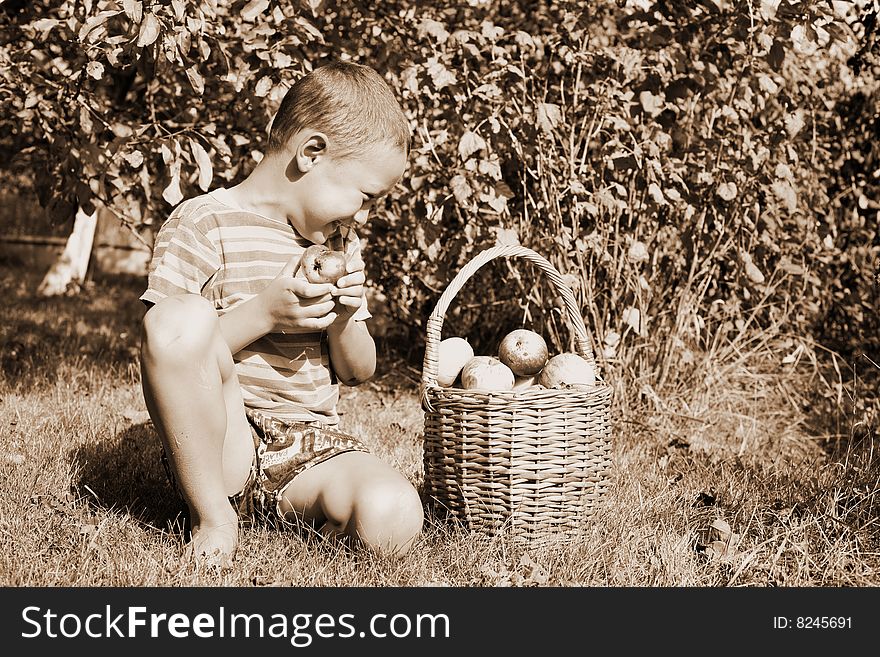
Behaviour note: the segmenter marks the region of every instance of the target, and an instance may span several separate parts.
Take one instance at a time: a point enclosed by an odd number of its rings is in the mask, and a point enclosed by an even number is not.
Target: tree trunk
[[[71,288],[76,289],[84,281],[92,249],[97,222],[97,210],[90,215],[79,209],[76,215],[73,229],[68,239],[62,254],[45,275],[37,290],[40,296],[53,296],[67,293]]]

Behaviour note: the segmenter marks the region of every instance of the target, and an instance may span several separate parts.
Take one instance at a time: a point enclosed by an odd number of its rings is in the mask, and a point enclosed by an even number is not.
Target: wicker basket
[[[520,257],[532,263],[552,281],[564,301],[568,320],[573,330],[577,353],[595,365],[593,351],[573,294],[553,265],[534,251],[517,245],[502,245],[485,250],[467,264],[449,284],[428,320],[421,388],[421,404],[424,411],[424,460],[425,492],[429,508],[460,521],[468,529],[488,536],[503,532],[518,538],[573,538],[586,518],[591,515],[608,489],[611,468],[609,418],[612,388],[598,376],[596,385],[554,389],[531,388],[520,391],[486,391],[439,387],[437,382],[439,345],[445,312],[464,283],[483,265],[495,258]]]

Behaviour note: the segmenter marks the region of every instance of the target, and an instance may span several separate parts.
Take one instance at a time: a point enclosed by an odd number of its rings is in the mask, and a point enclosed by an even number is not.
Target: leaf
[[[797,194],[793,187],[788,181],[778,180],[772,183],[771,188],[774,193],[784,204],[788,212],[792,213],[796,211],[797,207]]]
[[[628,307],[623,310],[622,318],[623,322],[629,326],[635,333],[643,337],[647,334],[646,328],[642,319],[642,315],[638,309],[633,307]]]
[[[519,245],[520,241],[518,233],[515,228],[500,226],[496,226],[491,229],[495,234],[495,245]]]
[[[450,186],[454,196],[459,205],[466,206],[473,192],[465,176],[461,174],[457,174],[450,180]]]
[[[522,49],[528,48],[532,49],[536,47],[536,44],[532,36],[527,32],[520,30],[518,30],[515,35],[515,41]]]
[[[209,155],[205,148],[197,141],[193,139],[189,139],[191,151],[198,166],[199,173],[198,180],[198,185],[203,191],[207,192],[213,179],[213,169],[211,160]]]
[[[503,27],[495,26],[493,22],[489,20],[484,20],[481,24],[481,33],[483,37],[489,40],[494,41],[502,36],[504,32]]]
[[[180,143],[177,139],[173,139],[174,149],[173,154],[164,142],[161,146],[161,151],[165,162],[169,167],[171,180],[163,191],[162,195],[165,200],[172,205],[176,205],[183,199],[183,195],[180,184],[181,180],[181,147]]]
[[[454,73],[449,71],[443,64],[438,61],[436,57],[433,57],[428,60],[426,68],[433,82],[436,89],[440,90],[447,86],[457,83],[457,78]]]
[[[615,331],[611,330],[604,336],[603,343],[608,346],[614,347],[620,343],[621,338],[620,334]]]
[[[148,199],[152,194],[152,183],[150,175],[147,167],[140,168],[138,178],[145,195]]]
[[[449,37],[449,33],[442,23],[430,18],[424,18],[418,27],[418,37],[423,38],[427,35],[431,36],[439,43],[445,43]]]
[[[789,137],[793,138],[798,134],[805,124],[802,110],[797,110],[797,111],[787,114],[784,119],[785,127]]]
[[[80,107],[80,130],[86,135],[90,135],[94,132],[94,127],[88,107],[84,105]]]
[[[767,56],[768,62],[773,69],[777,71],[781,70],[785,57],[785,50],[781,41],[777,39],[773,43]]]
[[[206,61],[210,58],[211,50],[210,46],[206,40],[199,38],[198,43],[198,48],[200,56],[202,61]]]
[[[745,265],[745,271],[747,276],[753,283],[757,284],[761,284],[766,280],[763,274],[754,263],[749,263]]]
[[[172,152],[165,142],[160,145],[160,150],[163,160],[166,165],[170,165],[174,160],[174,156]]]
[[[774,95],[778,92],[779,88],[777,84],[773,79],[766,75],[760,75],[758,78],[759,87],[766,93],[769,95]]]
[[[665,100],[663,96],[654,94],[646,89],[639,94],[639,100],[642,107],[647,114],[653,117],[659,115],[665,108]]]
[[[139,0],[123,0],[122,4],[126,15],[132,22],[136,24],[140,23],[143,17],[143,3]]]
[[[180,166],[179,161],[175,161],[175,165],[172,165],[171,172],[172,173],[170,182],[162,192],[162,196],[167,202],[173,206],[177,205],[183,198],[183,194],[180,185]]]
[[[160,24],[154,13],[148,13],[145,17],[143,23],[141,24],[137,43],[137,47],[143,48],[152,45],[158,38],[160,30]]]
[[[733,534],[727,521],[720,518],[716,518],[709,527],[710,531],[712,531],[716,541],[723,541],[728,542]]]
[[[793,180],[793,174],[790,168],[787,164],[780,162],[775,167],[774,173],[777,178],[788,180]]]
[[[648,191],[652,198],[654,202],[660,205],[664,205],[668,203],[660,187],[655,183],[649,183]]]
[[[822,26],[824,30],[828,33],[831,39],[840,43],[848,43],[850,39],[848,34],[842,26],[836,22],[830,22]]]
[[[495,83],[486,83],[479,86],[472,91],[472,95],[478,95],[490,100],[497,98],[503,95],[502,91]]]
[[[551,103],[539,103],[537,106],[537,119],[538,127],[543,131],[549,134],[553,132],[554,128],[557,126],[561,119],[561,111],[558,105]]]
[[[175,19],[179,22],[183,22],[186,12],[186,2],[183,0],[172,0],[172,6],[174,13]]]
[[[255,86],[254,93],[257,97],[262,97],[266,96],[271,89],[273,85],[272,79],[268,76],[264,76],[259,80]]]
[[[629,248],[627,256],[629,261],[634,264],[639,264],[645,262],[649,259],[649,254],[646,246],[642,241],[634,240]]]
[[[123,154],[123,157],[126,161],[131,167],[136,168],[140,167],[144,163],[144,158],[142,152],[138,150],[131,151],[133,152]]]
[[[497,161],[481,160],[478,164],[478,172],[484,175],[487,175],[495,180],[500,180],[502,177],[501,167]]]
[[[716,191],[717,195],[726,201],[731,201],[736,197],[738,192],[736,184],[732,182],[726,182],[719,185]]]
[[[86,20],[80,30],[78,36],[80,41],[85,41],[87,38],[90,42],[94,42],[97,38],[97,34],[96,29],[106,23],[110,18],[119,14],[120,10],[102,11]]]
[[[88,76],[96,80],[101,80],[103,76],[104,72],[104,67],[101,63],[96,61],[92,61],[87,65],[86,69]]]
[[[205,88],[205,84],[203,76],[202,76],[195,65],[186,69],[186,74],[193,89],[199,95],[203,95]]]
[[[635,157],[628,155],[622,156],[612,156],[611,162],[612,166],[615,171],[624,171],[638,168],[638,163]]]
[[[295,20],[296,24],[302,27],[312,38],[321,43],[324,42],[323,34],[318,29],[302,16],[297,16]]]
[[[508,199],[514,198],[515,195],[510,187],[503,180],[496,182],[494,187],[495,195],[502,196]]]
[[[253,22],[256,17],[264,13],[269,6],[269,0],[250,0],[242,9],[239,15],[244,21]]]
[[[36,30],[36,31],[45,35],[55,27],[62,22],[56,19],[43,18],[36,21],[30,26]]]
[[[507,197],[496,195],[494,188],[489,188],[488,193],[481,193],[479,197],[481,202],[488,204],[495,212],[501,214],[507,209]]]
[[[468,130],[462,136],[459,142],[458,148],[459,154],[462,160],[466,160],[473,154],[486,148],[486,141],[476,133],[472,131]]]

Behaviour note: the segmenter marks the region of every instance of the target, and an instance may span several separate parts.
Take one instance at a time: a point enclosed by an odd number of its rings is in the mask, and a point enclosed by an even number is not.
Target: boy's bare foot
[[[225,568],[230,566],[238,546],[238,521],[237,517],[231,520],[217,524],[202,523],[192,528],[191,540],[184,554],[184,560],[192,560],[201,565]]]

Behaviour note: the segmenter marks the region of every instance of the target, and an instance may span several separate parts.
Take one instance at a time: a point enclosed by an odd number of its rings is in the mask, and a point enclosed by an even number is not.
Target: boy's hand
[[[331,292],[335,287],[331,284],[313,284],[303,277],[296,275],[300,264],[300,256],[291,259],[267,287],[257,295],[265,312],[270,331],[279,332],[295,328],[318,330],[324,329],[338,319],[338,313],[334,311],[336,304]]]
[[[364,268],[365,264],[359,255],[354,254],[348,257],[346,268],[346,274],[339,279],[331,291],[331,295],[336,299],[335,309],[337,317],[334,323],[343,323],[348,321],[351,317],[363,304],[365,276]]]

